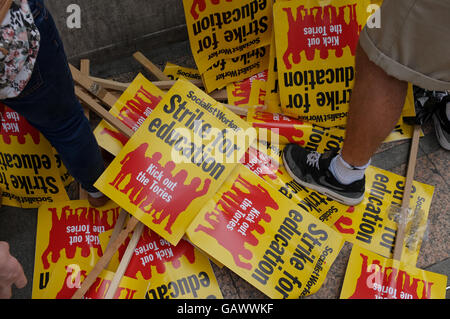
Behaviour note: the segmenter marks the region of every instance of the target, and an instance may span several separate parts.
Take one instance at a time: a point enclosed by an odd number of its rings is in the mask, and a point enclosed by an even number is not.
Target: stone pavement
[[[429,215],[427,232],[423,240],[419,257],[417,267],[450,276],[450,220],[449,207],[450,171],[447,170],[450,159],[450,152],[441,149],[435,137],[433,125],[429,123],[423,127],[425,136],[421,138],[415,177],[417,181],[435,186],[435,191]],[[12,253],[21,263],[29,280],[27,287],[21,290],[14,289],[12,298],[23,299],[31,299],[31,283],[33,275],[35,242],[37,219],[37,209],[24,210],[3,206],[0,210],[0,241],[6,241],[10,243]],[[409,154],[410,140],[384,144],[373,158],[372,165],[404,176],[406,172],[406,165]],[[235,274],[226,268],[221,269],[213,265],[215,273],[225,298],[253,299],[258,298],[266,298],[262,293]],[[307,298],[335,299],[339,297],[352,244],[346,243],[332,267],[321,289],[314,295]],[[112,78],[119,81],[129,82],[140,72],[152,79],[131,57],[103,65],[91,65],[91,75],[107,78]],[[180,42],[161,48],[156,48],[148,52],[143,52],[151,61],[163,68],[167,61],[188,67],[196,67],[191,56],[188,42]],[[68,191],[69,195],[75,199],[76,193],[73,186]],[[79,61],[71,61],[74,65],[78,65]],[[450,297],[449,291],[446,299]]]

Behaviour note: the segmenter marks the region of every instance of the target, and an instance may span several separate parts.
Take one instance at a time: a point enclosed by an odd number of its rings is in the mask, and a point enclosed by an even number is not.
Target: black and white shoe
[[[365,177],[361,180],[354,182],[349,185],[344,185],[337,181],[329,168],[332,159],[339,154],[336,151],[328,152],[323,155],[317,152],[309,151],[296,144],[288,144],[283,151],[283,159],[286,170],[296,182],[303,186],[317,191],[328,196],[345,205],[352,206],[358,205],[364,198],[365,188]]]
[[[440,144],[444,149],[449,150],[450,150],[450,122],[447,116],[446,111],[446,104],[444,104],[440,107],[439,107],[433,115],[433,119],[437,138]]]

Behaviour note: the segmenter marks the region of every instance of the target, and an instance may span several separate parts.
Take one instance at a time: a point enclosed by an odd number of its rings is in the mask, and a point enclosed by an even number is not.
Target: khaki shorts
[[[360,44],[373,62],[385,70],[389,75],[414,84],[425,89],[442,91],[450,89],[450,0],[384,0],[381,10],[381,28],[370,28],[366,26],[363,30],[360,37]]]

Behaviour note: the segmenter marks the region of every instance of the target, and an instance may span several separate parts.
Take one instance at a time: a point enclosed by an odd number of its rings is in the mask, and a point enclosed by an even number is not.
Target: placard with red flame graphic
[[[43,205],[39,208],[36,241],[35,262],[33,286],[33,298],[40,298],[47,288],[53,270],[58,266],[71,264],[84,263],[93,266],[103,254],[103,248],[99,239],[99,235],[104,232],[114,228],[119,212],[120,208],[111,201],[101,208],[95,208],[90,206],[87,200],[80,200],[78,201],[65,201],[52,204]]]
[[[159,105],[145,121],[100,178],[96,182],[95,186],[147,226],[176,246],[189,224],[202,207],[204,201],[212,196],[235,167],[249,145],[244,145],[237,137],[249,128],[248,124],[188,81],[180,78],[163,99]]]
[[[187,234],[191,242],[229,268],[267,295],[273,298],[296,298],[314,293],[319,289],[329,268],[338,254],[343,242],[339,234],[283,196],[262,179],[241,164],[223,185],[219,191],[204,207],[189,227]]]
[[[220,289],[208,259],[190,244],[183,240],[175,247],[146,227],[136,247],[125,274],[122,278],[113,299],[162,299],[171,298],[175,299],[214,298],[223,298]],[[61,260],[41,277],[40,284],[45,283],[45,288],[41,287],[33,292],[33,298],[58,299],[70,299],[93,268],[93,264],[81,255],[69,260],[65,259]],[[84,296],[85,299],[104,299],[120,260],[113,260],[110,264],[108,269],[102,272]],[[100,242],[104,250],[109,240],[108,234],[112,234],[112,229],[99,234]],[[127,247],[129,239],[118,250],[121,259]],[[97,256],[96,251],[92,251],[93,257]]]
[[[373,252],[388,258],[392,258],[396,236],[398,219],[404,191],[405,177],[371,166],[366,170],[366,190],[364,200],[358,205],[346,211],[333,226],[347,240]],[[434,186],[414,181],[409,205],[410,211],[407,225],[405,243],[402,256],[402,262],[412,266],[416,265],[421,245],[427,226],[428,216],[434,192]]]
[[[447,276],[419,269],[411,265],[404,264],[394,260],[386,258],[364,249],[354,244],[348,264],[340,298],[343,299],[445,299],[446,292]]]
[[[26,119],[8,107],[2,107],[0,115],[0,189],[3,205],[25,208],[37,208],[44,203],[50,203],[69,199],[64,188],[63,178],[66,183],[73,181],[66,169],[50,144],[39,131],[29,124]]]
[[[367,6],[371,3],[367,0],[328,1],[323,6],[320,0],[312,0],[302,1],[295,0],[291,1],[279,1],[274,6],[274,24],[281,106],[283,113],[298,117],[303,120],[327,127],[344,125],[346,121],[351,94],[355,77],[355,54],[360,33],[368,18]]]

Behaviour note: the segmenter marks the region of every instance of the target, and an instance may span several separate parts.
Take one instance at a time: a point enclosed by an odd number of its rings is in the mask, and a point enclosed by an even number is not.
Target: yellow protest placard
[[[212,196],[235,167],[247,148],[243,134],[249,128],[248,124],[205,93],[186,80],[180,79],[165,96],[158,106],[146,120],[95,184],[97,188],[146,225],[175,246],[183,235],[188,225],[199,211],[205,201]],[[256,136],[249,137],[251,143]]]
[[[148,80],[142,74],[138,74],[133,81],[116,102],[109,112],[119,119],[123,123],[135,132],[156,107],[161,100],[164,94],[161,90]],[[114,155],[117,155],[129,139],[114,128],[103,119],[93,132],[100,146]]]
[[[317,0],[310,0],[304,1],[277,1],[274,6],[274,22],[281,107],[284,113],[325,127],[345,125],[347,116],[348,107],[355,78],[355,56],[359,35],[368,18],[367,7],[371,2],[351,0],[341,1],[332,0],[325,2]]]
[[[403,197],[405,177],[371,166],[366,172],[366,188],[365,197],[362,203],[347,211],[342,216],[333,226],[347,240],[357,244],[364,248],[388,258],[392,257],[396,237],[397,223],[400,215],[399,210]],[[411,265],[416,265],[422,241],[425,231],[434,190],[433,186],[414,181],[409,207],[411,210],[408,218],[406,242],[402,255],[402,262]]]
[[[201,80],[201,76],[198,70],[197,69],[182,67],[172,63],[168,62],[167,62],[163,72],[166,75],[172,80],[177,80],[181,77],[185,78],[189,80]]]
[[[48,141],[18,113],[7,107],[5,107],[3,112],[0,112],[1,131],[0,144],[0,188],[3,205],[25,208],[37,208],[44,203],[51,203],[60,201],[64,201],[69,199],[65,190],[61,177],[62,164]],[[70,179],[70,175],[66,175],[66,179]]]
[[[86,199],[78,201],[65,201],[52,204],[45,204],[40,207],[38,213],[33,289],[33,298],[43,298],[46,294],[48,289],[55,289],[54,285],[49,285],[49,280],[52,280],[52,272],[57,268],[65,272],[64,267],[70,264],[86,264],[93,267],[104,252],[99,239],[100,234],[114,228],[120,209],[117,205],[111,202],[100,208],[91,207]]]
[[[238,57],[260,47],[269,45],[272,32],[272,22],[273,18],[272,11],[272,0],[187,0],[183,0],[186,22],[188,30],[192,53],[201,74],[202,74],[215,63],[224,59],[229,59]]]
[[[212,256],[267,295],[272,298],[297,298],[315,293],[322,284],[343,243],[341,236],[330,228],[283,196],[266,182],[242,165],[238,167],[215,195],[209,200],[189,227],[187,234],[191,242]]]
[[[186,299],[223,298],[213,271],[207,258],[190,244],[183,240],[175,247],[146,228],[137,245],[126,272],[119,284],[113,299]],[[92,269],[94,265],[81,256],[70,260],[65,259],[60,261],[46,273],[45,285],[45,289],[38,290],[33,294],[33,298],[58,299],[70,299]],[[114,271],[104,270],[84,296],[85,299],[104,299],[114,276]],[[126,248],[125,244],[118,249],[122,258]],[[107,248],[105,243],[103,249]]]
[[[351,255],[348,263],[340,298],[343,299],[445,299],[446,292],[447,276],[419,269],[413,266],[394,260],[383,257],[360,247],[355,244],[352,249]]]

